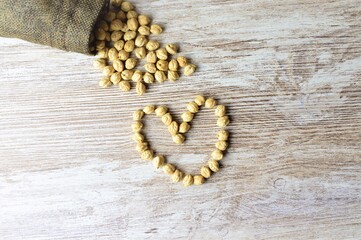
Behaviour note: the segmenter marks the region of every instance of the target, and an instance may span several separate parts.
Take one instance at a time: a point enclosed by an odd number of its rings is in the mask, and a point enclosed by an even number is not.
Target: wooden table
[[[198,64],[198,70],[193,77],[183,77],[176,83],[153,84],[144,96],[138,97],[133,89],[130,93],[121,92],[117,88],[101,89],[96,85],[102,74],[92,68],[92,57],[66,52],[13,39],[0,38],[0,235],[2,239],[313,239],[361,239],[361,2],[357,0],[329,1],[245,1],[235,0],[175,1],[138,1],[134,3],[141,12],[152,15],[167,31],[158,37],[165,43],[176,42],[181,46],[181,52]],[[148,104],[166,104],[176,115],[184,111],[185,105],[199,93],[217,98],[219,102],[226,105],[232,118],[230,147],[222,163],[223,168],[202,186],[185,188],[180,184],[173,184],[168,176],[140,158],[131,139],[132,112]],[[153,147],[186,171],[195,173],[207,161],[215,143],[215,120],[211,111],[201,111],[195,120],[184,146],[174,145],[163,124],[156,118],[147,118],[147,133]]]

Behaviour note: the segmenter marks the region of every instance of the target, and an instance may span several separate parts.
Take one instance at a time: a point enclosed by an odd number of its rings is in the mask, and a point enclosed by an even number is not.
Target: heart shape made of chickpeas
[[[173,119],[166,106],[157,106],[150,105],[145,107],[141,110],[136,110],[133,115],[133,122],[132,127],[134,134],[133,139],[136,143],[136,149],[140,154],[142,159],[152,161],[156,168],[162,168],[165,173],[171,176],[173,182],[178,182],[182,181],[184,186],[197,185],[203,184],[207,178],[211,176],[212,172],[218,172],[219,168],[219,161],[223,159],[224,153],[228,146],[228,131],[224,129],[230,122],[229,118],[226,114],[226,110],[224,105],[218,105],[216,100],[213,98],[205,98],[202,96],[197,96],[194,101],[187,103],[187,110],[181,115],[182,121],[180,124]],[[217,118],[217,126],[221,128],[217,134],[218,141],[215,145],[216,149],[211,154],[211,160],[209,160],[207,165],[202,166],[199,174],[195,175],[187,174],[178,169],[175,165],[166,162],[165,156],[156,154],[149,146],[145,136],[142,132],[143,125],[142,120],[145,115],[155,114],[156,116],[160,117],[163,123],[168,127],[168,131],[171,133],[173,141],[178,144],[182,144],[185,140],[184,134],[190,130],[190,123],[195,115],[203,106],[206,108],[215,110],[215,115]]]

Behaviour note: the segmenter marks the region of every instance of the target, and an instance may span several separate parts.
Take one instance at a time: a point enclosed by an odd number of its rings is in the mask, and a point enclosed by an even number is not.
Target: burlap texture
[[[0,37],[18,38],[35,43],[50,46],[68,51],[72,51],[87,54],[91,54],[89,51],[89,40],[90,34],[102,9],[108,1],[104,0],[28,0],[24,1],[12,0],[0,0]]]

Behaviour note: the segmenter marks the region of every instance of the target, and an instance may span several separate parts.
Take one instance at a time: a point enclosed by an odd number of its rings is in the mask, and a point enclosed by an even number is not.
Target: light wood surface
[[[179,82],[152,85],[144,97],[137,97],[135,91],[124,93],[115,88],[101,89],[96,85],[101,74],[92,68],[92,57],[69,53],[12,39],[0,38],[0,239],[316,239],[361,239],[361,2],[357,0],[329,1],[247,1],[233,0],[175,1],[144,1],[136,0],[135,4],[141,12],[152,15],[155,21],[165,26],[166,32],[158,37],[165,43],[178,42],[183,54],[192,58],[199,68],[194,76],[181,78]],[[232,119],[229,129],[231,133],[231,143],[220,172],[216,174],[203,186],[186,188],[172,182],[163,172],[155,170],[149,162],[141,160],[130,137],[133,111],[148,104],[166,104],[174,114],[180,114],[198,93],[214,97],[227,106]],[[154,148],[186,171],[195,173],[207,160],[215,142],[215,120],[211,111],[202,111],[196,118],[184,146],[176,146],[158,118],[147,118],[147,134]]]

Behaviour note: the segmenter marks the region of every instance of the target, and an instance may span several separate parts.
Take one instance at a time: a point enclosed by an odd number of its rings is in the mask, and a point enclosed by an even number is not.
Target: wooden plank
[[[0,74],[1,78],[0,99],[0,233],[3,239],[202,239],[305,239],[313,238],[332,239],[359,239],[361,235],[361,129],[361,3],[355,0],[333,1],[239,1],[235,0],[175,1],[135,1],[135,5],[141,12],[152,15],[155,21],[165,26],[166,32],[158,37],[165,43],[176,42],[180,44],[182,53],[191,58],[200,67],[193,77],[183,77],[178,83],[153,84],[143,97],[136,96],[135,92],[124,93],[115,88],[101,89],[96,85],[101,75],[91,67],[92,58],[11,39],[0,38]],[[140,159],[131,140],[131,128],[132,112],[148,104],[165,104],[178,116],[198,93],[213,96],[227,106],[232,119],[230,127],[231,143],[220,172],[216,174],[202,187],[183,188],[180,184],[173,184],[167,176]],[[176,146],[158,119],[147,118],[147,134],[153,147],[185,170],[195,173],[208,158],[215,142],[215,121],[211,111],[202,111],[196,118],[184,146]]]

